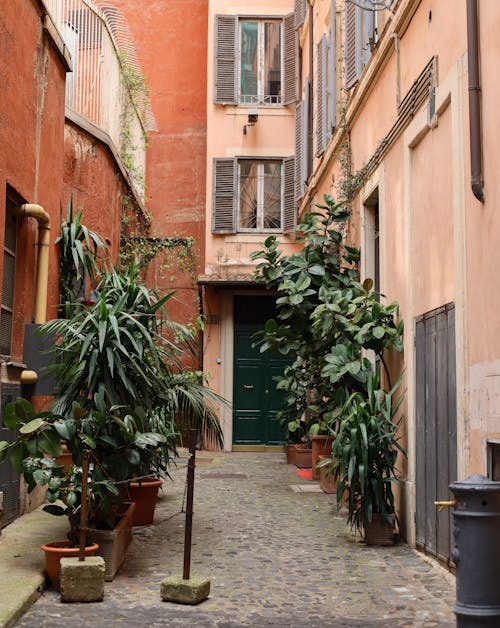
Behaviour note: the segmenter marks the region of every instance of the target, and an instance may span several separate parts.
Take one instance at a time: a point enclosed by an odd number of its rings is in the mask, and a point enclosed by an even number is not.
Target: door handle
[[[243,387],[245,388],[243,389],[246,389],[250,390],[254,388],[254,385],[249,385],[245,384]]]

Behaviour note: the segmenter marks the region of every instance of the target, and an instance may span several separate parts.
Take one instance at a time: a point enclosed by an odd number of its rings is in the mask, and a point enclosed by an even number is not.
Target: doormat
[[[295,469],[296,474],[300,476],[301,478],[306,479],[312,479],[312,469]]]

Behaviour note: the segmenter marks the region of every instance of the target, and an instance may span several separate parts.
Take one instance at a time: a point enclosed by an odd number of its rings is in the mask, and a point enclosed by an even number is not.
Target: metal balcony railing
[[[45,4],[71,55],[73,72],[67,74],[66,85],[66,107],[101,129],[109,136],[129,176],[136,193],[143,199],[145,170],[146,128],[153,126],[147,97],[139,67],[131,46],[124,33],[124,23],[114,7],[108,6],[101,8],[93,0],[45,0]]]

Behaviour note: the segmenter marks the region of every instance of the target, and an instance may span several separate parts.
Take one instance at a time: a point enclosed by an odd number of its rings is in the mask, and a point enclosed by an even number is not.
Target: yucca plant
[[[401,379],[387,392],[380,388],[378,375],[374,373],[368,381],[367,393],[356,392],[350,395],[339,414],[340,424],[333,443],[331,457],[324,459],[320,464],[331,468],[335,478],[338,482],[337,495],[338,504],[345,503],[348,508],[348,523],[362,533],[376,512],[380,515],[383,523],[393,526],[394,503],[393,484],[398,481],[396,464],[398,453],[406,457],[406,453],[398,441],[398,433],[402,418],[396,420],[404,395],[395,398]]]
[[[85,294],[86,281],[95,282],[99,271],[99,261],[105,255],[106,244],[98,234],[86,226],[82,221],[83,210],[74,211],[72,198],[69,200],[67,211],[67,217],[61,220],[61,233],[55,242],[58,247],[59,259],[60,316],[67,316],[71,315],[71,309],[78,298]]]
[[[101,395],[106,407],[112,407],[120,416],[133,415],[140,424],[140,431],[149,432],[152,425],[158,431],[162,428],[172,450],[175,442],[174,420],[177,414],[187,414],[195,418],[200,426],[203,421],[208,421],[220,441],[221,432],[213,403],[221,400],[199,382],[199,374],[187,371],[182,359],[185,353],[193,352],[195,345],[193,335],[188,328],[171,320],[164,307],[174,293],[160,296],[142,284],[137,267],[132,264],[124,274],[113,268],[103,274],[90,299],[79,305],[71,318],[54,320],[45,324],[42,330],[58,338],[58,343],[54,347],[55,359],[53,368],[60,389],[53,410],[67,416],[76,400],[84,409],[91,410],[95,407],[95,394]]]

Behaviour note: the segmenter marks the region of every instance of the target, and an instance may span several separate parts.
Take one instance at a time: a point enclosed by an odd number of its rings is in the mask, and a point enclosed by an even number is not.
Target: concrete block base
[[[210,592],[210,580],[199,577],[195,577],[185,580],[180,576],[170,576],[163,581],[161,585],[161,594],[162,600],[172,602],[184,604],[198,604],[207,598]]]
[[[60,582],[61,602],[99,602],[103,600],[104,592],[104,583],[105,563],[103,558],[99,556],[86,557],[84,561],[79,561],[77,557],[61,558],[60,563],[61,567]]]

